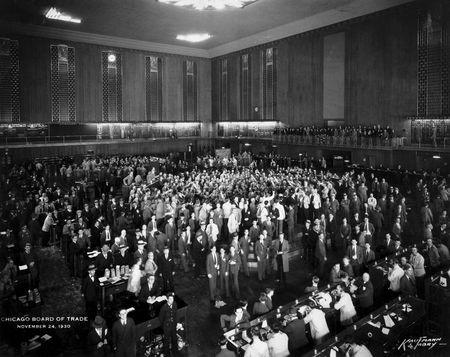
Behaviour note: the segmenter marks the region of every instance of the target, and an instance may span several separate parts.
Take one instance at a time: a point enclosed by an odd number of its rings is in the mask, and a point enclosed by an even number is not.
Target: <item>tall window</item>
[[[223,58],[220,62],[220,74],[219,78],[220,92],[219,102],[220,108],[220,120],[225,121],[229,119],[228,111],[229,105],[229,96],[228,73],[228,60]]]
[[[147,56],[146,59],[146,113],[147,121],[155,121],[157,122],[162,121],[162,59],[158,57],[154,56]]]
[[[250,58],[250,54],[243,54],[240,58],[240,120],[250,120],[251,116],[251,79]]]
[[[61,44],[61,45],[50,45],[51,59],[51,98],[52,120],[54,122],[68,122],[76,120],[75,99],[75,51],[73,47],[69,47]]]
[[[262,115],[262,119],[272,120],[276,120],[276,97],[277,99],[276,90],[277,86],[276,65],[276,48],[268,48],[261,51],[261,91]]]
[[[18,42],[13,40],[0,38],[0,122],[20,122],[19,83],[19,69],[18,46]]]
[[[197,64],[193,61],[187,60],[183,62],[183,121],[197,121]]]
[[[103,92],[103,101],[102,120],[106,122],[122,122],[122,64],[121,55],[113,51],[104,51],[102,54],[102,70]]]

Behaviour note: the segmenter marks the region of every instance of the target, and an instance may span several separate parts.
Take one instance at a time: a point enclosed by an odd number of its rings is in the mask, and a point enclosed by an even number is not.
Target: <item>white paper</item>
[[[380,322],[374,323],[371,321],[370,321],[367,323],[374,327],[379,328],[381,327],[381,323]]]
[[[101,277],[98,279],[100,283],[102,283],[106,281],[108,279],[105,277]]]
[[[43,338],[46,342],[47,341],[53,337],[47,334],[46,334],[42,336],[42,340]]]
[[[390,329],[388,328],[382,328],[382,333],[386,335],[388,335],[390,331]]]
[[[335,350],[334,349],[330,349],[330,357],[336,357],[337,355]]]
[[[26,265],[19,265],[19,271],[22,271],[28,269],[28,266]]]
[[[384,320],[385,326],[389,328],[393,327],[395,324],[392,319],[389,315],[385,315],[383,316]]]
[[[262,323],[261,327],[263,328],[267,328],[268,325],[267,320],[263,320]]]

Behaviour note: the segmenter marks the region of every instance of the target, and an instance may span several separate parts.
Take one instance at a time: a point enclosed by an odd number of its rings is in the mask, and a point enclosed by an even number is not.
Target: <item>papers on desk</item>
[[[37,342],[38,341],[35,341],[31,342],[28,346],[28,350],[30,351],[35,349],[41,346],[41,343]]]
[[[103,283],[107,281],[107,278],[105,277],[101,277],[98,279],[100,283]]]
[[[388,328],[382,328],[382,333],[386,335],[388,335],[390,331],[390,329]]]
[[[394,326],[395,324],[392,319],[389,315],[384,315],[383,317],[384,319],[384,323],[386,327],[390,328]]]
[[[443,287],[447,287],[447,279],[444,277],[440,277],[440,281],[439,284]]]
[[[376,328],[380,328],[381,327],[381,323],[379,322],[375,323],[371,321],[369,321],[368,324]]]
[[[46,334],[42,336],[42,339],[45,341],[47,341],[51,339],[53,337],[47,334]]]
[[[406,311],[408,313],[412,311],[412,309],[411,305],[405,303],[405,304],[402,305],[403,312],[404,311]]]
[[[18,267],[20,272],[21,271],[28,269],[28,266],[26,265],[19,265]]]

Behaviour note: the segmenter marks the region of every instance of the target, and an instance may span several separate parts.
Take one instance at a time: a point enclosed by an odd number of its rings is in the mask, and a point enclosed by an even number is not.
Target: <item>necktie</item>
[[[213,255],[214,265],[218,264],[217,263],[216,256],[215,254]]]

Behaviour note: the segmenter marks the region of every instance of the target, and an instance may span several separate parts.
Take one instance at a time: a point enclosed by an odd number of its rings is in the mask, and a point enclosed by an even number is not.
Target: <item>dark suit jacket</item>
[[[112,328],[112,344],[115,351],[115,357],[125,357],[136,356],[136,330],[134,321],[130,318],[127,318],[127,322],[125,326],[121,324],[120,320],[115,321]]]
[[[324,261],[326,257],[326,250],[325,243],[318,239],[316,244],[315,251],[315,257],[320,261]]]
[[[373,304],[373,294],[374,292],[372,283],[369,281],[366,283],[364,283],[359,287],[358,292],[358,297],[359,303],[362,308],[367,308],[372,306]]]
[[[159,273],[165,276],[173,275],[172,274],[173,270],[174,272],[175,264],[173,258],[173,256],[169,254],[167,260],[164,255],[163,253],[162,255],[160,255],[158,263]]]
[[[93,282],[89,276],[88,276],[83,279],[81,290],[82,294],[84,294],[84,297],[87,302],[96,302],[99,294],[99,285],[98,278],[94,276],[94,280]]]
[[[309,342],[306,336],[305,331],[305,324],[304,319],[295,319],[287,325],[284,331],[288,337],[288,348],[292,355],[297,349],[298,349],[304,346],[308,345]]]
[[[109,345],[104,345],[98,349],[97,344],[100,342],[104,342],[105,339],[109,340],[110,336],[109,337],[109,333],[106,333],[106,327],[102,328],[102,336],[98,335],[95,329],[91,329],[87,337],[87,347],[89,354],[90,357],[105,357],[108,355],[109,351]]]
[[[214,261],[212,253],[209,253],[206,260],[206,273],[216,277],[218,272],[214,263]],[[216,253],[216,261],[217,267],[219,264],[219,254]]]
[[[363,251],[361,247],[357,245],[356,248],[356,260],[358,264],[362,264],[363,262]],[[353,247],[351,246],[350,245],[347,249],[346,253],[352,263],[354,262],[353,255]]]
[[[139,295],[139,300],[142,302],[147,302],[148,297],[155,296],[160,296],[162,291],[162,290],[159,284],[155,281],[151,290],[149,287],[147,281],[141,283],[141,289]]]
[[[171,309],[167,303],[166,303],[161,307],[159,315],[159,319],[163,328],[163,329],[167,329],[176,328],[177,318],[177,304],[174,301]]]
[[[417,291],[416,290],[416,285],[414,281],[410,279],[407,278],[406,274],[404,274],[400,280],[400,290],[402,294],[406,295],[410,295],[415,296]]]
[[[113,260],[113,256],[111,252],[107,252],[107,257],[106,260],[102,253],[101,253],[96,257],[95,262],[95,266],[97,267],[96,276],[101,277],[103,276],[106,268],[111,268],[114,264]]]
[[[370,263],[371,262],[375,261],[375,254],[373,250],[370,250],[368,253],[366,249],[364,249],[363,254],[363,263],[366,265]]]

